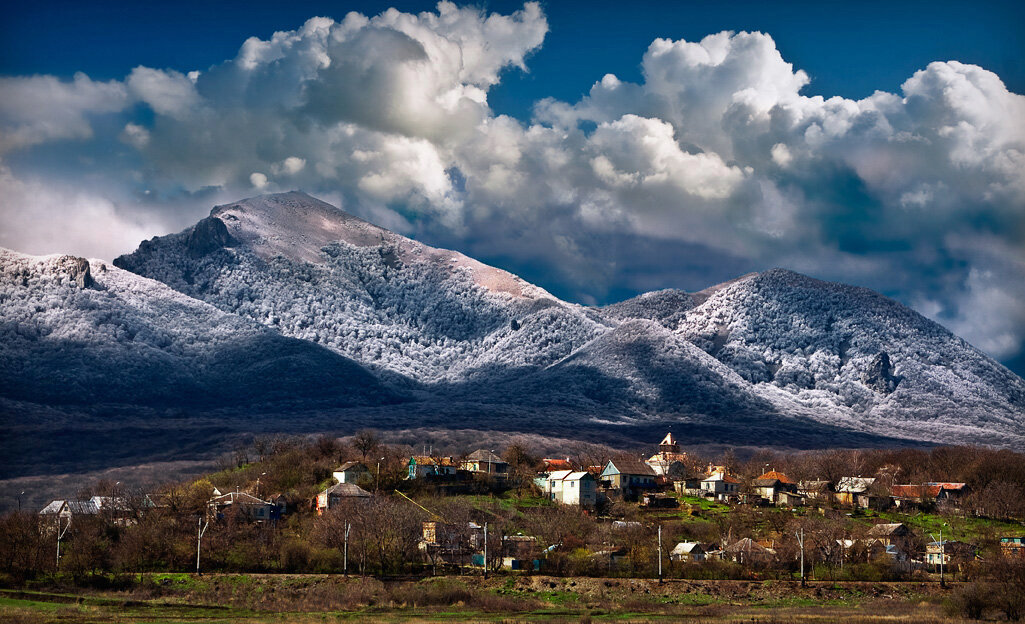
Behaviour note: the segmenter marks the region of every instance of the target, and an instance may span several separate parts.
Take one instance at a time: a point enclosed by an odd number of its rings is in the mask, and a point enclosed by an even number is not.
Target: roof
[[[749,538],[743,538],[726,547],[724,551],[732,553],[743,552],[751,552],[751,551],[768,553],[772,551],[757,542]]]
[[[785,484],[794,484],[796,483],[783,473],[773,470],[758,477],[756,480],[777,480]]]
[[[571,469],[573,467],[571,463],[568,459],[546,458],[542,460],[544,466],[544,470],[547,471],[567,469]]]
[[[705,481],[723,481],[727,483],[732,483],[736,484],[740,482],[734,478],[719,472],[716,472],[702,480]]]
[[[673,446],[677,445],[677,441],[671,432],[669,432],[665,436],[660,443],[660,446]]]
[[[873,536],[886,536],[909,532],[909,531],[905,525],[901,523],[885,523],[881,524],[876,524],[870,528],[867,534]]]
[[[694,542],[680,542],[675,546],[671,552],[673,554],[689,554],[696,550],[700,552],[703,550],[700,543]]]
[[[95,515],[99,513],[99,508],[93,500],[79,501],[61,499],[52,501],[38,513],[43,514],[56,514],[60,513],[66,504],[71,515]]]
[[[844,477],[839,480],[836,489],[839,492],[862,493],[869,489],[875,482],[876,478],[850,477]]]
[[[208,505],[228,505],[232,504],[249,505],[270,505],[270,503],[244,492],[233,491],[213,498],[208,501]]]
[[[923,485],[930,486],[939,486],[943,490],[949,490],[960,491],[966,488],[966,483],[954,482],[928,482]]]
[[[333,495],[341,497],[357,497],[361,498],[373,496],[370,493],[356,485],[351,483],[340,483],[332,486],[323,491],[322,494]]]
[[[365,471],[369,470],[365,465],[360,462],[354,461],[347,461],[333,471],[336,472],[344,472],[356,468]]]
[[[799,490],[821,493],[822,492],[828,492],[832,484],[826,480],[809,480],[799,482]]]
[[[624,458],[618,459],[610,460],[602,474],[604,474],[609,471],[609,467],[614,467],[619,474],[629,474],[655,477],[656,473],[651,467],[641,460],[632,458]]]
[[[455,467],[457,464],[452,457],[443,457],[421,456],[412,456],[411,460],[419,465],[429,465],[448,466]]]
[[[550,480],[564,480],[574,471],[570,470],[558,470],[550,473],[547,478]]]
[[[498,456],[490,450],[479,449],[469,454],[466,458],[467,461],[472,461],[496,463],[506,463],[502,458]]]

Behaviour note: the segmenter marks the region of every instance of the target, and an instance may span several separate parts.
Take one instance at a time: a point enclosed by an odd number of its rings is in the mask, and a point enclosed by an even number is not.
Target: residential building
[[[973,545],[962,542],[949,540],[944,540],[943,542],[933,541],[926,545],[926,552],[925,563],[934,566],[938,566],[942,560],[943,566],[958,566],[976,559],[975,548]]]
[[[496,454],[489,450],[477,450],[470,454],[460,462],[460,469],[470,472],[487,474],[502,478],[508,476],[509,464]]]
[[[722,472],[714,472],[701,481],[701,490],[708,496],[712,496],[720,500],[724,500],[738,493],[740,484],[738,480]]]
[[[608,483],[609,488],[619,493],[625,500],[635,499],[640,491],[654,488],[656,484],[656,472],[644,462],[637,459],[627,458],[609,460],[601,474],[601,481]]]
[[[261,522],[276,519],[279,511],[277,506],[244,492],[236,491],[211,498],[208,502],[208,516],[212,519],[222,519],[234,511],[242,514],[250,520]]]
[[[578,506],[590,509],[595,506],[597,499],[597,490],[595,478],[588,472],[582,471],[561,470],[553,472],[546,477],[544,490],[551,500],[564,505]]]
[[[907,526],[902,523],[881,523],[871,527],[867,533],[868,537],[876,540],[886,545],[890,545],[903,542],[907,538],[912,537],[912,532]]]
[[[332,475],[338,483],[346,483],[355,484],[358,480],[370,477],[370,471],[367,466],[359,462],[353,461],[347,461],[333,471]]]
[[[768,548],[749,538],[743,538],[723,549],[723,556],[728,558],[735,562],[747,565],[767,564],[773,560],[776,554],[774,549]]]
[[[835,494],[836,502],[842,505],[863,508],[883,508],[887,506],[890,500],[888,496],[884,497],[875,495],[871,491],[876,482],[876,478],[852,477],[842,477],[837,484]]]
[[[805,497],[809,503],[828,503],[834,499],[834,490],[833,485],[830,481],[822,480],[810,480],[799,482],[797,492]]]
[[[1001,537],[1000,542],[1001,552],[1005,558],[1025,558],[1025,537],[1021,536],[1015,536],[1013,537]]]
[[[344,500],[361,500],[371,498],[371,494],[353,483],[338,483],[322,491],[317,497],[315,501],[315,510],[318,515],[322,515],[327,510],[338,505]]]
[[[777,471],[774,470],[767,472],[753,480],[752,484],[757,495],[773,503],[777,503],[780,494],[786,492],[791,492],[796,493],[797,489],[797,484],[786,475]]]
[[[428,477],[440,477],[455,476],[458,468],[458,463],[451,457],[416,456],[412,456],[409,461],[408,466],[408,479],[416,479]]]
[[[694,542],[679,542],[670,553],[670,559],[676,561],[692,561],[697,562],[704,561],[706,557],[706,552],[704,548],[700,543]]]

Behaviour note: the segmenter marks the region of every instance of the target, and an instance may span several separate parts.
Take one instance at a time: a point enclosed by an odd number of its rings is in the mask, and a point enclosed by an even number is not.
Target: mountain
[[[275,402],[322,401],[335,405],[375,405],[399,401],[402,397],[384,386],[362,366],[324,347],[284,336],[249,319],[227,313],[175,291],[161,283],[121,270],[102,261],[66,256],[33,257],[0,249],[0,397],[10,400],[62,406],[109,404],[145,406],[197,407],[242,406]]]
[[[183,294],[287,336],[324,347],[365,367],[391,388],[421,401],[476,405],[484,426],[498,409],[558,413],[563,425],[680,422],[695,429],[732,423],[732,442],[757,442],[766,428],[782,439],[815,430],[945,442],[974,442],[1010,445],[1025,442],[1025,381],[938,325],[873,291],[820,281],[781,269],[748,275],[694,294],[672,289],[649,293],[600,309],[564,302],[515,276],[452,251],[436,249],[372,225],[301,192],[258,197],[213,208],[209,217],[180,233],[144,241],[136,252],[114,260],[118,267],[160,281]],[[502,426],[515,426],[503,411]],[[523,417],[534,428],[538,419]]]

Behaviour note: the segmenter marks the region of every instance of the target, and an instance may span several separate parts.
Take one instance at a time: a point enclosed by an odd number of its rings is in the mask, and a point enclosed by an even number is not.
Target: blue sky
[[[818,277],[873,287],[932,317],[1020,372],[1025,371],[1025,76],[1024,7],[1015,2],[803,2],[639,3],[491,3],[437,8],[428,2],[23,3],[5,8],[0,37],[0,189],[9,200],[0,210],[0,245],[31,253],[70,252],[107,258],[131,250],[141,238],[181,229],[203,215],[213,203],[296,186],[397,231],[498,264],[570,300],[602,304],[662,286],[697,289],[747,272],[782,266]]]

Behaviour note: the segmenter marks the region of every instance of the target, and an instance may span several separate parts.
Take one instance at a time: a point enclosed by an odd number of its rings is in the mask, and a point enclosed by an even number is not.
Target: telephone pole
[[[347,520],[345,523],[344,535],[343,548],[343,574],[347,575],[347,562],[348,558],[347,555],[349,535],[351,527],[351,525]]]
[[[484,537],[484,577],[486,580],[488,573],[488,523],[485,521],[483,533]]]
[[[658,578],[660,585],[663,581],[662,560],[662,528],[660,524],[658,527]]]
[[[805,550],[804,546],[805,542],[804,537],[804,528],[802,527],[798,533],[795,533],[799,543],[801,551],[800,564],[800,570],[801,586],[806,587],[805,570]]]
[[[61,556],[60,547],[60,542],[70,527],[71,521],[71,517],[69,516],[67,525],[62,530],[61,525],[61,517],[58,511],[57,518],[56,562],[56,569],[59,570],[59,565]]]
[[[204,524],[202,517],[198,518],[197,531],[197,546],[196,569],[196,573],[197,575],[201,574],[200,569],[201,540],[206,531],[209,526],[209,520]]]

